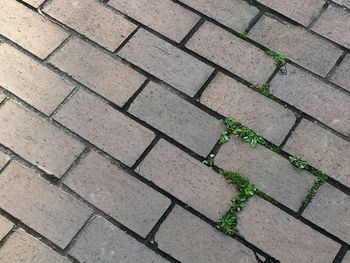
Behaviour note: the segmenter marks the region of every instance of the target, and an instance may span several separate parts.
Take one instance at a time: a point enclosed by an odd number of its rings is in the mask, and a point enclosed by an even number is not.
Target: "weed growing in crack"
[[[276,64],[280,67],[284,66],[286,64],[287,58],[285,55],[279,54],[277,53],[272,50],[268,50],[267,52],[266,50],[266,55],[273,59],[274,61],[275,59]]]
[[[299,169],[302,170],[306,169],[308,165],[306,161],[301,160],[301,158],[296,156],[290,156],[289,159],[290,163]]]
[[[269,96],[270,94],[270,84],[268,83],[264,83],[266,84],[260,85],[256,84],[250,85],[250,89],[251,88],[265,96]]]
[[[245,31],[241,33],[239,33],[239,35],[240,37],[245,40],[248,39],[248,33],[249,32]]]
[[[202,163],[208,166],[212,166],[214,163],[215,156],[214,154],[210,154],[203,162],[202,160]]]

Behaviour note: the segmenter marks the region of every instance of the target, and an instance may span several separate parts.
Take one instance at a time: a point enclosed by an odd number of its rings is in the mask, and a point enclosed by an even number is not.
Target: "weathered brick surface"
[[[350,91],[350,73],[349,75],[350,69],[350,55],[346,55],[344,59],[338,67],[336,68],[334,72],[331,76],[331,81],[337,84],[347,90]]]
[[[328,262],[332,262],[340,248],[340,244],[335,242],[302,223],[271,204],[257,197],[252,197],[242,211],[238,217],[238,229],[241,235],[248,241],[262,249],[264,251],[282,262],[291,263],[297,263],[306,262],[311,263]]]
[[[233,117],[262,135],[266,139],[278,145],[281,144],[287,134],[295,122],[295,117],[293,113],[279,104],[250,89],[231,78],[219,73],[212,81],[206,89],[200,99],[201,103],[227,117]]]
[[[0,216],[0,241],[10,232],[13,227],[13,223],[5,218],[6,217]]]
[[[226,213],[230,206],[231,200],[237,195],[237,191],[225,181],[225,179],[208,167],[192,157],[183,152],[164,140],[160,140],[153,150],[148,154],[143,162],[136,169],[137,172],[160,187],[213,220],[218,221]]]
[[[326,10],[320,17],[313,26],[312,30],[350,49],[350,11],[336,6],[330,5]]]
[[[166,210],[170,204],[170,200],[128,174],[120,168],[112,164],[101,156],[91,151],[65,178],[64,183],[85,199],[117,220],[140,235],[145,237],[150,232],[152,228]]]
[[[40,58],[45,58],[55,49],[59,46],[69,34],[63,29],[16,1],[0,1],[0,34],[1,34],[15,42]]]
[[[97,93],[120,106],[124,105],[127,101],[145,81],[145,77],[119,61],[113,58],[82,40],[77,38],[73,38],[58,52],[54,56],[50,58],[49,62],[71,76]]]
[[[131,17],[160,33],[177,42],[180,42],[195,25],[199,21],[199,16],[191,12],[170,0],[111,0],[107,3],[113,7]]]
[[[73,2],[68,0],[54,0],[44,7],[45,14],[46,13],[58,20],[62,23],[72,28],[113,52],[136,28],[136,25],[122,17],[122,16],[103,6],[94,0],[77,0]]]
[[[11,101],[7,101],[0,109],[0,143],[11,149],[25,159],[47,172],[57,177],[61,177],[77,157],[83,151],[83,146],[77,141],[65,133],[34,114],[25,109],[21,106]]]
[[[92,212],[87,206],[70,195],[57,188],[38,176],[38,175],[13,161],[3,172],[0,177],[0,207],[50,240],[62,248],[66,247],[71,240],[80,229],[88,218]]]
[[[167,87],[150,82],[131,105],[129,111],[134,115],[148,123],[200,155],[207,156],[214,146],[224,128],[223,124],[218,120],[198,108],[194,106],[175,94]]]
[[[188,48],[239,76],[244,79],[253,83],[258,83],[262,84],[267,81],[267,80],[273,72],[275,68],[275,62],[264,54],[265,53],[254,46],[219,27],[209,22],[205,22],[200,28],[186,44],[187,48]]]
[[[64,257],[60,255],[56,252],[41,242],[37,239],[31,236],[21,229],[19,229],[9,239],[0,250],[0,262],[23,263],[47,263],[51,262],[60,263],[67,263],[72,262]]]
[[[226,26],[240,32],[244,32],[253,18],[258,14],[259,10],[255,7],[250,5],[246,2],[238,0],[218,0],[214,1],[200,0],[180,0],[180,1],[193,8],[214,19]]]
[[[153,263],[162,263],[169,262],[164,259],[128,235],[123,231],[119,229],[102,217],[99,216],[94,218],[92,222],[83,230],[77,241],[68,253],[76,258],[81,262],[90,263],[100,262],[109,263],[121,262],[126,263],[142,262]]]
[[[1,151],[0,153],[0,169],[2,169],[10,159],[10,157],[9,157],[3,153]]]
[[[215,262],[226,263],[235,261],[244,263],[247,262],[256,262],[255,256],[252,251],[245,247],[235,240],[228,236],[220,232],[214,228],[179,206],[175,206],[173,210],[162,225],[156,235],[155,239],[158,244],[158,247],[178,260],[182,262],[196,262],[207,263]]]
[[[121,50],[118,55],[157,77],[175,87],[179,90],[191,96],[195,95],[195,94],[208,78],[212,72],[214,70],[202,62],[189,55],[156,36],[142,29],[140,29],[126,45]]]
[[[296,211],[298,210],[302,202],[305,198],[315,179],[311,174],[294,168],[287,160],[270,150],[260,145],[255,148],[251,148],[250,144],[245,142],[238,138],[232,136],[229,142],[224,144],[221,148],[215,159],[215,164],[221,168],[235,171],[247,178],[260,190],[264,192],[281,203]]]
[[[271,82],[270,91],[273,95],[321,121],[322,122],[336,130],[346,135],[350,135],[350,96],[321,80],[309,73],[288,64],[287,67],[287,73],[279,72]]]
[[[342,259],[342,263],[350,263],[350,251],[348,251],[345,256],[343,260]],[[350,7],[350,3],[349,1],[349,5]]]
[[[249,33],[249,37],[271,49],[275,50],[277,52],[286,55],[291,60],[297,63],[313,72],[322,76],[325,76],[334,65],[342,53],[340,49],[333,44],[315,35],[308,32],[300,27],[295,26],[285,22],[281,22],[273,18],[264,15],[257,23]],[[288,2],[283,1],[283,4]],[[302,4],[304,1],[300,1]]]
[[[37,8],[46,0],[22,0],[26,3],[27,3],[32,6],[36,8]]]
[[[69,82],[65,80],[44,66],[43,66],[14,48],[7,44],[2,44],[0,47],[0,61],[3,61],[0,65],[0,73],[1,77],[0,81],[0,85],[44,113],[48,115],[54,111],[64,99],[70,93],[74,86]]]
[[[302,214],[307,219],[331,233],[336,236],[348,243],[350,243],[350,197],[344,193],[328,184],[323,184],[319,189],[316,195],[312,201]]]

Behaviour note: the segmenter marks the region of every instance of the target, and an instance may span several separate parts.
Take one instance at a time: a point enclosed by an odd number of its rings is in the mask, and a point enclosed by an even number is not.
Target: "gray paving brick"
[[[44,0],[22,0],[26,3],[27,3],[32,6],[36,8],[37,8],[44,2],[46,1]]]
[[[345,256],[343,260],[342,259],[342,263],[350,263],[350,251],[348,251]],[[349,1],[349,5],[350,7],[350,3]]]
[[[224,129],[224,125],[218,120],[191,104],[175,94],[167,87],[150,82],[132,104],[129,109],[129,112],[166,134],[195,152],[203,156],[207,156],[217,142],[220,135]]]
[[[350,8],[350,0],[331,0],[334,2],[344,6],[348,8]]]
[[[191,96],[195,95],[198,90],[205,82],[213,71],[213,69],[202,62],[168,43],[160,38],[142,29],[140,29],[124,47],[119,51],[118,55],[171,85],[175,87],[179,90]]]
[[[1,103],[6,99],[6,95],[4,94],[0,91],[0,103]]]
[[[117,166],[113,165],[101,156],[91,151],[65,178],[64,183],[86,200],[105,212],[127,227],[144,237],[148,234],[159,219],[170,205],[170,200],[146,185],[142,183],[127,173]]]
[[[207,263],[215,262],[226,263],[238,260],[243,263],[247,262],[256,262],[255,256],[252,251],[235,240],[228,236],[220,232],[211,226],[185,210],[179,206],[175,206],[173,210],[161,226],[155,237],[158,247],[178,260],[182,262],[196,262]]]
[[[257,23],[249,33],[249,37],[271,49],[275,50],[277,52],[286,55],[291,60],[313,72],[322,76],[325,76],[335,64],[343,51],[330,42],[323,39],[299,27],[290,24],[286,22],[281,22],[273,18],[264,15]],[[284,0],[283,3],[287,3]]]
[[[89,208],[80,201],[65,192],[50,184],[33,172],[13,161],[2,173],[0,177],[0,207],[59,246],[64,249],[77,233],[91,214],[92,212]]]
[[[346,55],[344,59],[338,67],[336,68],[334,72],[331,76],[331,81],[337,84],[347,90],[350,91],[350,73],[349,75],[350,69],[350,55]]]
[[[10,159],[10,157],[1,152],[0,153],[0,169],[2,169]]]
[[[257,197],[253,197],[248,202],[238,216],[238,223],[237,227],[240,233],[244,238],[281,262],[292,263],[298,263],[305,262],[309,263],[332,262],[340,248],[339,244],[321,234],[279,209],[271,204]]]
[[[264,54],[264,52],[254,46],[219,27],[209,22],[205,22],[186,44],[186,47],[204,57],[210,60],[246,80],[252,83],[257,83],[262,84],[266,82],[275,69],[275,62]]]
[[[0,217],[0,241],[10,232],[13,227],[14,226],[12,222],[6,219],[5,217],[1,216]]]

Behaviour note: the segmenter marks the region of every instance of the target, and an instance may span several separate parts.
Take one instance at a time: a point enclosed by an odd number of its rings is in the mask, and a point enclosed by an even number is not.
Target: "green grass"
[[[290,156],[289,159],[290,163],[299,169],[302,170],[306,169],[308,165],[306,161],[301,160],[300,157],[292,156]]]
[[[248,39],[248,33],[249,32],[245,31],[241,33],[239,33],[239,34],[241,38],[245,40]]]
[[[212,166],[214,163],[215,155],[213,154],[209,154],[209,156],[203,161],[201,162],[204,164],[208,166]]]
[[[266,55],[273,59],[279,67],[281,67],[285,65],[287,61],[287,57],[285,55],[279,54],[275,52],[272,50],[268,50],[267,52],[266,50]]]
[[[266,84],[260,85],[256,84],[250,85],[250,89],[251,88],[265,96],[269,96],[270,94],[270,84],[268,83],[264,83]]]

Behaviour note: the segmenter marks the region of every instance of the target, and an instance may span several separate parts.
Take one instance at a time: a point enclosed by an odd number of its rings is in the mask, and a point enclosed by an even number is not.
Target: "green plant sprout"
[[[269,50],[267,51],[266,52],[267,56],[268,56],[274,60],[275,60],[276,64],[280,67],[284,66],[286,64],[287,58],[285,55],[279,54],[273,51],[274,50]]]

